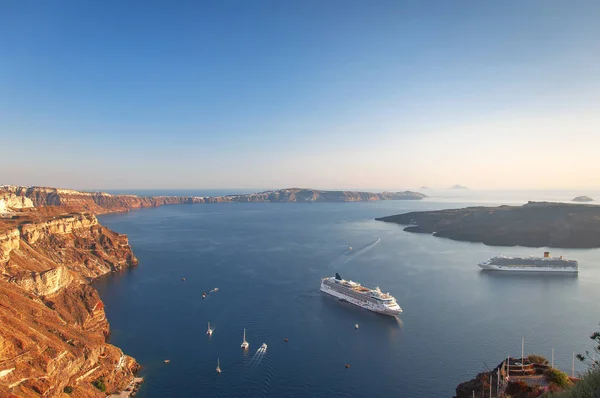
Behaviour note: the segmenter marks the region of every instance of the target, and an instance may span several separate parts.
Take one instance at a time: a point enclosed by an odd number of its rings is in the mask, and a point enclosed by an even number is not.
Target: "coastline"
[[[126,398],[131,396],[135,396],[137,392],[143,383],[145,378],[141,377],[134,377],[130,384],[123,390],[117,393],[112,393],[114,394],[109,395],[109,397],[114,398]]]

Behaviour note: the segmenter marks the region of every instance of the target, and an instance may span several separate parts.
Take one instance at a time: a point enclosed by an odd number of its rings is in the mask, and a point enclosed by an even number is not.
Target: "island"
[[[447,189],[461,190],[465,190],[469,189],[465,186],[459,185],[457,184]]]
[[[594,201],[594,199],[588,196],[578,196],[574,198],[571,200],[574,202],[590,202]]]
[[[474,207],[433,211],[414,212],[378,218],[375,220],[405,225],[404,231],[418,233],[432,234],[436,237],[443,237],[459,241],[478,242],[493,246],[515,246],[569,248],[600,248],[600,206],[583,204],[572,204],[545,202],[530,202],[522,206]]]

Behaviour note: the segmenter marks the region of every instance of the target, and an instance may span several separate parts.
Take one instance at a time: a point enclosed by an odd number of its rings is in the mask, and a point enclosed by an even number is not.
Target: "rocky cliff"
[[[196,197],[155,196],[147,197],[132,195],[113,195],[101,192],[85,192],[63,189],[43,187],[30,187],[4,186],[0,189],[1,194],[26,201],[36,207],[58,206],[74,211],[83,211],[92,212],[96,214],[117,211],[125,211],[136,208],[153,207],[171,204],[219,203],[226,202],[338,202],[361,201],[396,200],[419,200],[425,198],[424,194],[409,191],[376,193],[349,191],[328,191],[308,189],[293,188],[242,195],[231,195],[211,197],[200,196]]]
[[[600,206],[588,205],[540,202],[531,202],[522,206],[476,207],[436,211],[414,212],[380,218],[376,220],[408,225],[403,231],[433,234],[437,237],[444,237],[460,241],[481,242],[488,245],[501,246],[553,247],[566,248],[593,248],[600,247]]]
[[[72,397],[106,396],[91,383],[102,379],[108,393],[119,391],[128,386],[139,366],[133,358],[127,356],[118,348],[107,343],[109,328],[103,305],[96,290],[86,283],[99,276],[137,264],[126,238],[98,224],[96,217],[91,214],[60,214],[52,215],[31,210],[9,219],[0,219],[0,396],[39,397],[61,396],[66,385],[73,387]]]

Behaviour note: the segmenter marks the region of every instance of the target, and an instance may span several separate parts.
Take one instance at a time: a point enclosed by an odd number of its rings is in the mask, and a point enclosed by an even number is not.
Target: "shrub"
[[[98,379],[91,383],[95,386],[93,387],[95,387],[102,392],[105,392],[106,390],[106,386],[103,379],[101,378],[99,379]]]
[[[581,380],[563,392],[550,395],[553,398],[596,398],[600,397],[600,370],[590,370],[585,374]]]
[[[63,390],[64,393],[71,394],[74,390],[75,389],[71,386],[65,386]]]
[[[523,396],[526,394],[528,394],[533,391],[533,389],[527,385],[528,384],[521,380],[516,380],[518,381],[513,381],[509,382],[506,388],[505,393],[513,396]]]
[[[538,355],[530,355],[526,358],[532,363],[546,365],[549,363],[547,359],[545,357]]]
[[[571,382],[567,374],[559,370],[555,369],[547,369],[544,373],[546,379],[549,383],[553,383],[562,388],[565,388],[571,385]]]

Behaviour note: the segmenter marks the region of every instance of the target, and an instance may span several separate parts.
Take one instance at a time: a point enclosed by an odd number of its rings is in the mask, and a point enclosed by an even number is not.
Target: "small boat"
[[[165,365],[166,364],[170,363],[170,361],[171,360],[167,359],[165,360],[164,361]]]
[[[355,329],[358,329],[359,328],[359,324],[355,324]]]
[[[351,245],[348,249],[348,251],[352,251],[352,248]]]
[[[218,357],[217,367],[216,368],[216,372],[220,374],[221,373],[220,362]]]
[[[246,340],[246,336],[245,329],[244,327],[243,340],[243,341],[241,345],[241,348],[246,349],[249,347],[249,343]]]
[[[219,288],[215,288],[211,290],[210,293],[214,293],[213,292],[215,293],[219,291]]]
[[[287,342],[289,341],[288,338],[285,338],[284,341]]]
[[[182,281],[185,281],[187,279],[184,277],[183,276]]]
[[[262,350],[266,351],[267,349],[267,344],[265,343],[263,343],[260,348]]]
[[[345,368],[350,368],[350,365],[349,364],[345,364]]]
[[[206,334],[210,336],[212,335],[214,329],[211,329],[210,322],[208,322],[208,328]]]
[[[206,297],[206,293],[205,291],[202,295],[202,298],[205,299]]]

